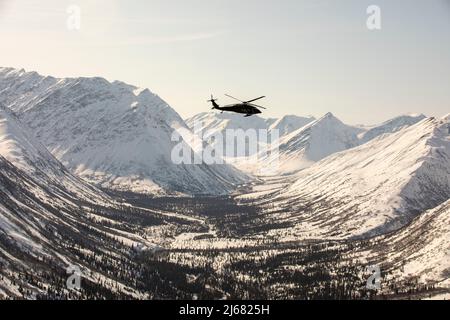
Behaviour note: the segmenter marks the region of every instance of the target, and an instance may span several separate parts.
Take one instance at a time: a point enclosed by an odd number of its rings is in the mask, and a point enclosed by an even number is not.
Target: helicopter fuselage
[[[238,113],[249,115],[260,114],[261,112],[259,109],[254,106],[250,104],[241,103],[239,104],[232,104],[221,107],[216,107],[216,109],[223,111],[233,112]]]

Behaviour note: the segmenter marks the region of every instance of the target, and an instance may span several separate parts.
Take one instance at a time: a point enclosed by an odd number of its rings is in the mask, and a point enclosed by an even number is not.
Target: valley
[[[423,283],[419,273],[408,276],[404,274],[406,251],[428,241],[423,225],[430,227],[430,221],[416,221],[421,234],[411,238],[401,238],[402,230],[391,235],[365,240],[330,240],[307,238],[295,240],[266,236],[271,231],[291,227],[282,223],[261,223],[262,218],[257,207],[238,203],[234,197],[151,198],[137,194],[128,194],[125,199],[133,206],[111,208],[84,205],[79,215],[89,214],[88,226],[75,225],[78,233],[54,224],[46,228],[59,238],[42,252],[29,255],[29,249],[15,245],[3,236],[0,241],[2,268],[2,289],[3,295],[39,299],[221,299],[401,299],[416,297],[426,298],[439,294],[449,294],[443,277],[436,275]],[[82,269],[81,290],[67,290],[66,285],[67,274],[65,270],[68,260]],[[365,269],[375,263],[382,269],[381,290],[369,290],[366,286],[371,273]],[[387,256],[385,244],[388,237],[399,237],[397,246],[399,250],[393,258]],[[441,215],[448,220],[449,205]],[[20,265],[12,262],[22,260]],[[50,239],[51,234],[43,233]]]
[[[449,116],[403,115],[379,124],[364,128],[347,125],[330,112],[319,118],[287,116],[278,119],[248,118],[206,113],[184,120],[168,104],[147,89],[141,89],[118,81],[110,82],[101,78],[55,78],[10,68],[0,68],[0,299],[400,299],[450,297],[450,137],[448,133]],[[276,130],[280,133],[277,160],[259,156],[273,146],[258,141],[253,163],[243,161],[242,156],[230,157],[222,165],[204,163],[176,164],[171,157],[176,132],[187,151],[194,153],[213,143],[195,136],[197,127],[214,135],[230,130]],[[68,281],[79,277],[80,286],[72,287]]]

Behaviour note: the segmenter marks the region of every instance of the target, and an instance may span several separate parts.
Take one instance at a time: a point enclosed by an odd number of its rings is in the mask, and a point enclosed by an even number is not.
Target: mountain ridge
[[[319,237],[336,237],[340,238],[369,237],[397,229],[407,224],[415,217],[426,210],[431,209],[450,198],[450,136],[447,131],[448,119],[427,118],[416,124],[385,136],[381,135],[367,143],[331,155],[290,177],[291,182],[285,182],[279,189],[266,187],[267,191],[241,196],[243,200],[252,198],[267,209],[267,220],[288,221],[294,227],[290,230],[280,230],[280,234],[303,236],[306,231]]]

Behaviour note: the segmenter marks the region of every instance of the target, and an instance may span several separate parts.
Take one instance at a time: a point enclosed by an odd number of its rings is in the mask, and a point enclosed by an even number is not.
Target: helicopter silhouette
[[[267,109],[263,107],[252,103],[253,102],[265,98],[265,95],[248,101],[243,101],[232,96],[227,94],[224,95],[240,102],[241,103],[226,105],[221,107],[216,103],[217,99],[214,99],[213,95],[211,95],[211,99],[207,101],[212,103],[213,107],[212,109],[220,110],[222,114],[224,111],[228,112],[232,112],[236,113],[245,114],[244,118],[245,117],[249,117],[253,115],[262,113],[260,109]]]

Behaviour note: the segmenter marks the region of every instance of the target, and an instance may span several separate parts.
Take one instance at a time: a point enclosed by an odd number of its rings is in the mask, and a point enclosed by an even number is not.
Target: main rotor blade
[[[224,95],[226,96],[241,102],[244,103],[245,103],[245,102],[230,95],[226,94]]]
[[[245,101],[245,103],[249,103],[262,99],[266,97],[264,96],[262,96],[248,101]]]
[[[250,105],[258,108],[267,109],[267,108],[254,104],[252,104]]]

